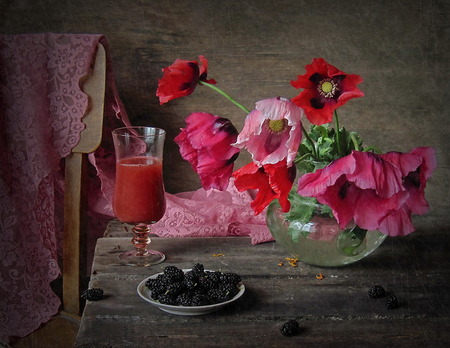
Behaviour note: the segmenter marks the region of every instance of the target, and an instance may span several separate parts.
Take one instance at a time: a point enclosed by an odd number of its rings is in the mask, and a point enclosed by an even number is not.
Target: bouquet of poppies
[[[205,189],[226,190],[233,176],[233,183],[239,191],[256,190],[257,194],[250,206],[258,215],[276,198],[284,212],[290,211],[292,198],[289,194],[294,184],[296,173],[301,173],[296,186],[297,197],[312,199],[327,207],[342,229],[353,220],[362,229],[379,231],[390,236],[406,235],[414,231],[411,214],[425,214],[429,208],[424,192],[427,182],[436,166],[434,149],[427,147],[414,148],[410,153],[390,152],[382,154],[374,147],[365,147],[357,133],[340,128],[337,109],[351,99],[365,96],[356,86],[363,81],[360,76],[346,73],[329,64],[323,59],[313,59],[312,63],[306,66],[306,73],[289,82],[295,89],[303,89],[300,94],[291,100],[281,97],[257,101],[254,110],[250,111],[217,87],[215,80],[207,78],[207,59],[200,55],[200,62],[177,59],[172,65],[163,69],[164,75],[159,81],[157,92],[161,105],[173,99],[189,95],[200,85],[214,89],[240,108],[247,114],[243,128],[240,134],[228,119],[203,112],[194,112],[186,118],[186,126],[175,139],[183,158],[189,162],[198,174]],[[252,155],[252,162],[234,171],[234,163],[242,149],[246,149]],[[310,131],[306,130],[301,122],[304,114],[311,124]],[[329,127],[333,117],[336,129]]]

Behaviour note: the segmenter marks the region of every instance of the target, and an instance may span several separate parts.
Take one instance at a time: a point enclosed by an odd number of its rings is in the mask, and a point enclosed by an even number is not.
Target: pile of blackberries
[[[221,303],[230,300],[237,295],[240,290],[239,285],[241,279],[239,275],[235,273],[223,273],[219,271],[205,271],[203,264],[196,263],[187,273],[182,270],[174,266],[169,266],[165,267],[164,272],[160,274],[155,278],[149,278],[144,285],[151,291],[151,298],[163,304],[171,305],[194,306],[200,306]]]

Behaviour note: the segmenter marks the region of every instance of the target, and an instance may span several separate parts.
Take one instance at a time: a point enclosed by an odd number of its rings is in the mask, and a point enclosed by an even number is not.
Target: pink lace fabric
[[[247,192],[239,192],[231,181],[226,191],[210,190],[206,191],[202,189],[192,192],[181,193],[176,195],[166,194],[167,204],[167,210],[162,220],[152,226],[152,232],[161,237],[199,237],[222,236],[250,236],[252,245],[273,240],[265,222],[265,211],[256,217],[250,205],[253,199]]]
[[[13,336],[23,337],[32,332],[59,310],[60,301],[49,285],[61,273],[57,261],[62,249],[63,197],[63,160],[80,139],[80,132],[85,128],[82,119],[87,107],[88,97],[80,89],[79,80],[89,72],[99,41],[107,48],[106,39],[100,35],[72,35],[47,33],[28,35],[0,35],[0,230],[0,260],[1,264],[0,285],[0,341],[6,341]],[[94,165],[90,168],[91,184],[89,209],[91,213],[89,232],[91,242],[101,236],[108,221],[103,214],[111,185],[107,180],[114,165],[114,153],[108,141],[112,129],[130,124],[116,91],[110,63],[108,58],[105,110],[104,140],[98,151],[90,157]]]

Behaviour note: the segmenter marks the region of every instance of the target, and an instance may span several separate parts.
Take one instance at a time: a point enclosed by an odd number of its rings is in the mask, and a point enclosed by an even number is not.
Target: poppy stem
[[[242,105],[236,101],[227,94],[215,86],[206,82],[202,81],[198,81],[198,84],[206,86],[214,90],[222,95],[227,99],[243,110],[248,114],[250,113],[250,111]]]
[[[313,155],[316,160],[318,159],[318,158],[316,150],[316,146],[314,142],[310,137],[308,133],[304,127],[302,123],[301,122],[302,131],[308,142],[311,146]]]
[[[371,146],[368,147],[363,150],[362,151],[362,152],[366,152],[371,151],[377,154],[381,154],[382,153],[378,148]]]
[[[334,110],[334,114],[336,127],[336,137],[338,153],[341,158],[342,156],[342,154],[340,140],[340,134],[339,121],[338,117],[337,112],[338,111]]]

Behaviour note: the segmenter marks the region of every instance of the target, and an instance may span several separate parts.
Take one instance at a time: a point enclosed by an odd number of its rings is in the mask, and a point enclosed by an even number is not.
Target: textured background
[[[156,1],[94,0],[90,1],[72,0],[0,0],[0,33],[7,34],[46,32],[84,33],[104,33],[108,39],[119,93],[133,124],[158,126],[167,129],[165,161],[166,190],[172,193],[197,189],[201,184],[188,163],[182,160],[173,139],[184,125],[184,118],[194,111],[210,112],[231,119],[238,129],[242,127],[245,114],[222,97],[205,87],[197,88],[193,95],[160,106],[155,93],[162,68],[169,65],[177,58],[193,60],[203,53],[209,61],[209,78],[217,79],[217,85],[250,109],[257,100],[278,96],[292,98],[298,93],[289,83],[316,57],[322,57],[343,71],[361,75],[365,81],[360,86],[366,97],[352,100],[339,110],[341,125],[359,132],[367,145],[375,145],[384,151],[395,150],[406,152],[417,146],[432,146],[437,150],[438,168],[429,183],[427,194],[431,207],[430,214],[420,219],[419,226],[449,227],[449,150],[449,111],[444,106],[449,98],[449,1],[437,0],[360,1],[356,0],[311,1],[265,0],[172,0]],[[239,168],[250,159],[242,155],[236,164]]]

